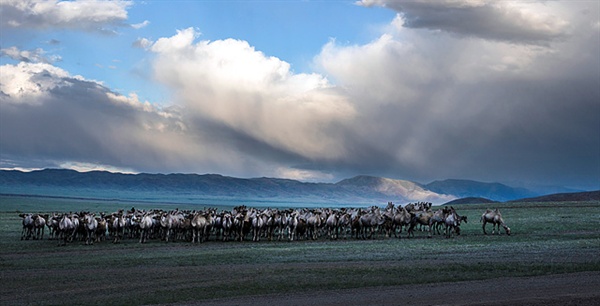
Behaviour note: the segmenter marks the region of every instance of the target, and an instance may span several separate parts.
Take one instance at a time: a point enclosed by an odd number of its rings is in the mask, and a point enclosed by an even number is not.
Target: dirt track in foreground
[[[532,277],[514,277],[485,280],[417,285],[411,285],[376,288],[364,288],[348,290],[318,291],[311,293],[254,296],[248,297],[213,300],[191,305],[410,305],[547,305],[600,305],[600,272],[582,272]]]

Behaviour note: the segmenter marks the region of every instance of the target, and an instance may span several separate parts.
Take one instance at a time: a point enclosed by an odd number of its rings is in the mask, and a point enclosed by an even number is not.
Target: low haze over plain
[[[242,177],[279,177],[308,181],[331,182],[361,174],[425,182],[449,178],[502,182],[520,185],[561,185],[585,190],[600,189],[600,1],[485,1],[481,0],[403,1],[367,0],[357,1],[55,1],[0,0],[0,169],[62,168],[157,173],[214,173]]]

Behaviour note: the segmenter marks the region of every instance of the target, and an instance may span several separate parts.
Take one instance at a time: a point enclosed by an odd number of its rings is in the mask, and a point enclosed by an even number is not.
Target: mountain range
[[[437,181],[427,184],[421,184],[409,181],[369,176],[358,176],[333,183],[310,183],[287,179],[269,178],[238,178],[212,174],[127,174],[102,171],[79,172],[74,170],[60,169],[46,169],[28,172],[14,170],[0,170],[0,194],[17,194],[127,200],[208,203],[249,203],[302,203],[352,205],[377,205],[390,201],[401,203],[423,201],[441,204],[460,198],[469,197],[479,197],[499,201],[506,201],[541,195],[523,188],[516,188],[498,183],[487,183],[465,180],[451,180]]]
[[[424,187],[436,193],[449,194],[453,195],[459,198],[474,197],[485,198],[503,202],[504,201],[513,200],[522,198],[539,196],[540,195],[529,189],[512,187],[499,183],[487,183],[468,180],[448,179],[441,181],[435,181],[425,185]]]

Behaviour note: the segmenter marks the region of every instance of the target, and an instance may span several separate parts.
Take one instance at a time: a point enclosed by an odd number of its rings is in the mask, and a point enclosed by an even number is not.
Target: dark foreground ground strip
[[[253,296],[212,300],[187,305],[213,305],[217,306],[232,305],[359,305],[544,305],[548,306],[559,305],[600,305],[600,272],[582,272],[532,277],[511,277],[485,280],[444,283],[426,284],[327,291],[328,290],[297,294],[285,294]]]

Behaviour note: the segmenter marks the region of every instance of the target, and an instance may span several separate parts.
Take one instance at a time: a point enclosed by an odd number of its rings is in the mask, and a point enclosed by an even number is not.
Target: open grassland
[[[552,203],[516,203],[454,206],[460,214],[468,216],[468,223],[461,226],[462,235],[448,239],[437,235],[427,240],[427,232],[416,232],[416,238],[384,238],[380,236],[372,240],[358,240],[352,239],[331,241],[322,236],[318,241],[270,242],[209,242],[198,244],[183,242],[169,243],[154,241],[141,245],[135,240],[125,240],[119,244],[104,242],[89,246],[77,241],[60,248],[54,240],[20,241],[21,223],[18,212],[44,212],[85,210],[111,212],[121,208],[194,208],[190,205],[166,205],[46,198],[4,197],[0,198],[0,304],[146,304],[187,303],[226,297],[240,297],[256,295],[302,293],[318,290],[329,290],[451,282],[567,273],[600,270],[600,202]],[[484,209],[499,207],[507,224],[511,227],[513,235],[483,235],[479,219]]]

